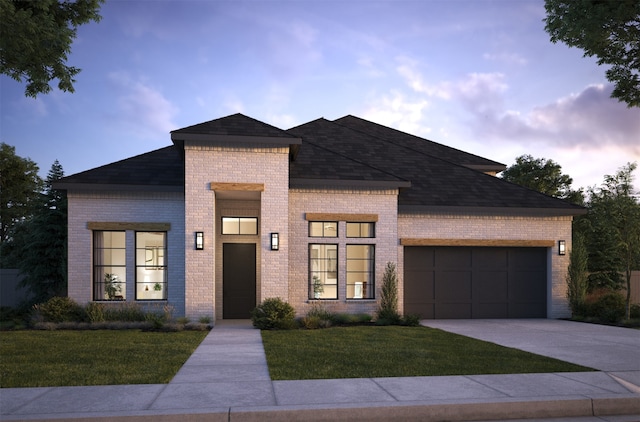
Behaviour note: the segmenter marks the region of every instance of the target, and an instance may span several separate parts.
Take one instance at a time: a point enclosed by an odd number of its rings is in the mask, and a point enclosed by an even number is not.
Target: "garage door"
[[[448,247],[404,247],[404,314],[418,314],[424,319],[483,318],[546,318],[547,250],[543,248]]]

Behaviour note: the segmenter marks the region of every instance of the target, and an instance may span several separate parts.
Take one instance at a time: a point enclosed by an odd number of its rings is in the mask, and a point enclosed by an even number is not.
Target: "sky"
[[[573,189],[601,186],[605,175],[614,174],[628,162],[640,162],[640,108],[630,109],[609,96],[612,89],[605,76],[606,69],[579,49],[551,43],[544,29],[544,0],[399,0],[377,1],[354,0],[152,1],[107,0],[101,9],[102,20],[79,27],[67,64],[83,69],[76,77],[75,94],[57,90],[33,99],[24,96],[25,84],[0,75],[0,141],[16,147],[16,155],[36,161],[44,178],[56,159],[69,175],[171,145],[170,131],[239,112],[285,130],[321,117],[332,120],[351,114],[512,166],[522,154],[553,160],[574,180]],[[636,187],[640,187],[640,171],[636,171]]]

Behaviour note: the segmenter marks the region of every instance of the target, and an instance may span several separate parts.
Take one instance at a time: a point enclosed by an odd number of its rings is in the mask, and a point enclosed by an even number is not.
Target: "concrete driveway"
[[[558,359],[603,371],[640,371],[640,330],[560,320],[542,319],[498,319],[494,320],[422,320],[423,325],[506,346]]]

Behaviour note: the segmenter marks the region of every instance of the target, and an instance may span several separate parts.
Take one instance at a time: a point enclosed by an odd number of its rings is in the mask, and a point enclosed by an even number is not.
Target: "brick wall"
[[[571,248],[571,225],[572,217],[542,217],[528,216],[524,217],[510,216],[466,215],[444,214],[428,214],[400,215],[398,219],[398,230],[400,238],[447,239],[498,239],[521,240],[544,240],[551,241],[556,245],[558,240],[565,240],[567,245],[567,254],[563,256],[558,255],[557,246],[548,249],[547,304],[547,318],[558,318],[571,316],[566,299],[566,275],[569,262],[569,252]],[[403,248],[399,247],[399,263],[402,263]],[[403,274],[403,269],[400,264],[399,274]]]
[[[286,297],[288,289],[286,276],[288,269],[288,227],[287,222],[288,194],[288,148],[245,145],[208,146],[200,143],[190,141],[185,143],[185,224],[187,236],[186,251],[186,313],[192,318],[204,315],[222,318],[222,269],[220,229],[217,225],[222,215],[220,210],[225,207],[252,212],[259,206],[259,236],[251,240],[245,237],[237,241],[257,242],[258,272],[258,285],[257,300],[275,296]],[[210,189],[212,183],[256,183],[265,185],[263,191],[259,193],[259,202],[252,198],[246,203],[229,204],[222,201],[216,205],[216,193]],[[202,252],[194,250],[192,236],[195,231],[203,231],[205,235],[205,248]],[[280,232],[280,251],[270,251],[270,232]]]
[[[174,306],[174,315],[183,315],[185,311],[184,284],[184,250],[181,246],[185,243],[184,224],[184,201],[182,193],[144,192],[79,192],[68,191],[68,296],[82,304],[92,301],[92,255],[93,251],[92,240],[92,231],[87,228],[87,222],[170,223],[171,227],[167,234],[168,304]],[[126,237],[127,259],[127,274],[126,296],[128,301],[133,301],[135,297],[135,232],[127,231]]]
[[[311,190],[291,189],[289,197],[289,260],[290,264],[288,298],[299,316],[304,315],[315,302],[334,312],[373,314],[376,310],[383,273],[387,262],[398,263],[397,206],[397,190],[327,190],[315,189]],[[308,252],[310,243],[327,243],[338,244],[338,300],[309,300]],[[375,244],[375,267],[376,299],[370,300],[364,299],[346,300],[346,245],[348,244]],[[344,213],[377,214],[376,238],[346,239],[346,224],[343,220],[339,222],[339,238],[308,238],[308,222],[305,218],[305,213]]]

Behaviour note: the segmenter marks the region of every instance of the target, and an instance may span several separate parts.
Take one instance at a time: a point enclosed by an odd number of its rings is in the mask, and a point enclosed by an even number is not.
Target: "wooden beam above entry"
[[[218,182],[210,182],[210,189],[214,191],[234,191],[257,192],[264,192],[264,184],[258,183],[240,183]]]

